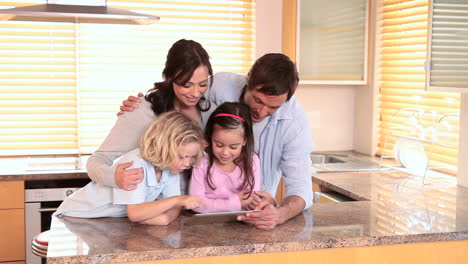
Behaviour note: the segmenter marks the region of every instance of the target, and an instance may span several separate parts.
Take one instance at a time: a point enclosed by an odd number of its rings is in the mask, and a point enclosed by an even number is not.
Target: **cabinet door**
[[[0,209],[0,234],[2,234],[0,238],[0,261],[16,261],[25,259],[25,240],[24,209]]]
[[[450,92],[468,92],[468,0],[433,0],[430,5],[429,30],[430,35],[429,38],[428,61],[426,69],[427,86],[429,90],[445,91]]]
[[[0,181],[0,209],[5,209],[24,208],[24,181]]]
[[[25,259],[25,244],[24,240],[25,238],[24,203],[24,181],[0,181],[0,258],[0,262],[5,261],[17,261]]]
[[[300,76],[301,84],[367,84],[367,62],[368,10],[368,0],[297,0],[297,13],[296,60]],[[283,1],[284,4],[291,1]]]

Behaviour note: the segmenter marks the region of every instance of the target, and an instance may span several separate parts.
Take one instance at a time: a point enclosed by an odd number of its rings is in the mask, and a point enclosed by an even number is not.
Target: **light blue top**
[[[132,112],[127,112],[119,116],[115,124],[100,146],[87,161],[87,170],[88,176],[94,181],[109,186],[117,188],[114,177],[115,169],[112,165],[115,164],[115,159],[134,149],[139,147],[139,141],[151,124],[157,117],[152,109],[152,104],[144,98],[137,108]],[[217,106],[211,102],[209,111],[201,112],[200,126],[203,130],[210,115]],[[181,189],[185,191],[185,184],[183,177]]]
[[[160,182],[157,181],[154,166],[149,162],[140,157],[140,149],[135,149],[125,154],[114,162],[114,166],[123,162],[134,161],[132,168],[142,167],[144,171],[144,179],[135,190],[129,191],[111,187],[95,182],[91,182],[65,199],[57,210],[53,215],[62,215],[86,218],[109,217],[123,217],[127,216],[126,205],[133,204],[137,204],[159,200],[173,196],[180,195],[180,174],[173,175],[169,170],[163,170]]]
[[[309,122],[306,114],[294,96],[290,100],[284,103],[269,119],[265,127],[261,132],[259,146],[259,154],[262,172],[261,177],[264,190],[268,192],[275,198],[277,187],[282,176],[284,177],[286,189],[285,197],[296,195],[302,197],[306,204],[305,209],[309,208],[312,203],[312,170],[310,156],[313,148]],[[243,89],[246,84],[246,80],[245,76],[234,73],[222,72],[214,75],[213,84],[209,91],[209,99],[219,105],[224,102],[238,102]]]

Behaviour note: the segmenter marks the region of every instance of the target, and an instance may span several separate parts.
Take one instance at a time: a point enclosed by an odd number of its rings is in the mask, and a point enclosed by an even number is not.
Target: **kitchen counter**
[[[468,210],[463,210],[462,214],[443,214],[429,210],[416,204],[409,203],[388,207],[384,200],[374,202],[352,202],[333,204],[317,204],[300,215],[271,231],[262,231],[242,223],[202,225],[187,226],[183,224],[188,216],[181,217],[169,226],[148,226],[132,223],[125,218],[82,219],[67,217],[54,220],[52,226],[53,233],[49,246],[48,263],[111,263],[145,261],[245,254],[309,250],[315,249],[372,246],[424,242],[459,240],[468,239]]]
[[[266,255],[276,252],[315,252],[319,249],[331,248],[338,249],[359,248],[372,249],[387,245],[395,245],[404,246],[416,242],[420,249],[424,243],[441,243],[441,241],[458,241],[463,244],[450,244],[445,253],[459,245],[465,248],[468,244],[468,189],[456,186],[454,178],[438,178],[430,179],[430,184],[422,185],[420,178],[400,172],[362,172],[358,173],[322,173],[315,176],[313,180],[361,201],[329,204],[315,204],[303,213],[271,231],[262,231],[243,223],[186,226],[184,223],[190,215],[184,215],[168,226],[147,226],[129,222],[126,218],[81,219],[66,217],[53,219],[52,232],[48,255],[48,263],[108,263],[144,261],[149,264],[153,261],[174,259],[191,260],[204,257],[241,255],[245,256]],[[438,249],[447,244],[437,244]],[[395,258],[398,254],[388,253]]]
[[[55,180],[78,179],[87,179],[88,177],[85,169],[88,155],[85,155],[80,157],[28,157],[6,158],[0,158],[0,181],[20,181],[43,180]]]
[[[3,170],[0,174],[0,181],[19,181],[42,180],[56,180],[79,179],[87,179],[88,177],[86,170],[51,170],[33,171],[7,170]]]

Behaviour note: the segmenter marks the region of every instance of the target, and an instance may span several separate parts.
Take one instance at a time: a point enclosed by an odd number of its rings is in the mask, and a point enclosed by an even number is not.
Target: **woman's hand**
[[[117,113],[118,116],[123,114],[125,112],[131,112],[135,109],[138,108],[138,104],[141,103],[142,99],[139,97],[143,97],[143,93],[139,92],[141,93],[138,93],[138,97],[132,96],[130,96],[127,98],[128,99],[123,101],[121,107],[120,105],[120,110],[122,110]]]
[[[205,203],[203,199],[196,196],[190,195],[181,195],[179,199],[180,199],[179,202],[180,206],[182,206],[186,209],[192,209],[197,208],[201,206],[205,206]]]
[[[123,189],[129,191],[136,189],[138,184],[143,180],[144,176],[143,168],[139,167],[141,168],[126,169],[133,165],[133,161],[130,161],[130,162],[118,164],[115,171],[114,177],[115,183],[118,188]]]

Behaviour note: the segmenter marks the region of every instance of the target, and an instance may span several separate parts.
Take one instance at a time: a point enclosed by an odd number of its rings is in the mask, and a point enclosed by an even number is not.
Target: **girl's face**
[[[184,84],[180,85],[174,82],[173,83],[173,87],[177,102],[183,107],[189,107],[194,106],[198,103],[200,99],[207,90],[208,88],[208,84],[209,72],[207,66],[201,65],[195,70],[192,76],[188,82]]]
[[[246,143],[244,136],[244,132],[242,127],[234,129],[225,129],[215,124],[212,136],[212,151],[217,161],[221,165],[226,165],[231,163],[235,161],[240,155],[243,147]]]
[[[170,168],[169,168],[172,174],[178,174],[187,169],[191,167],[196,158],[197,154],[200,152],[201,146],[199,143],[193,142],[192,143],[188,143],[181,146],[181,151],[180,149],[179,157],[171,164]]]

